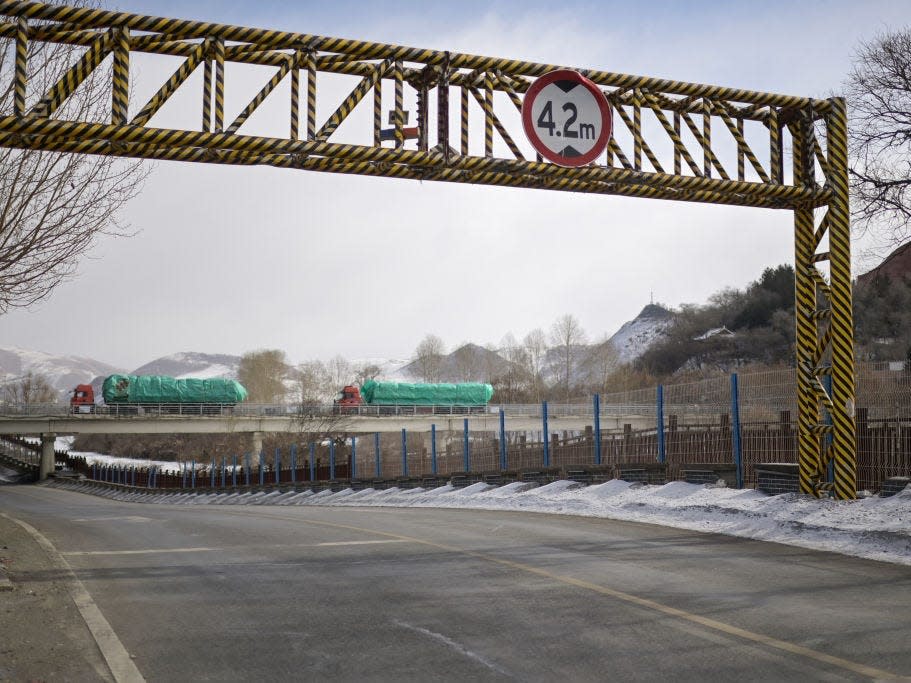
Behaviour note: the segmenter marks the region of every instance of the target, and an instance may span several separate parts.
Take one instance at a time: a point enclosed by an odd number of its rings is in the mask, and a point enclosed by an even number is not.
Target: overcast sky
[[[271,169],[158,163],[140,195],[122,214],[136,236],[100,241],[73,278],[39,306],[0,317],[0,345],[87,356],[131,370],[159,356],[181,351],[239,354],[257,348],[282,348],[293,362],[333,356],[407,358],[427,332],[439,335],[450,350],[465,341],[498,343],[508,331],[520,338],[536,326],[546,329],[562,314],[575,314],[592,340],[611,334],[653,298],[669,306],[702,302],[723,287],[743,287],[769,266],[793,262],[792,213],[518,189],[450,185]],[[121,0],[120,10],[371,40],[823,98],[838,91],[859,40],[911,23],[907,2],[457,2],[198,2]],[[162,111],[150,125],[198,126],[199,89]],[[227,89],[229,121],[268,77],[228,72]],[[143,102],[174,64],[141,62],[134,92]],[[259,124],[269,128],[269,111],[286,127],[285,100],[266,112]]]

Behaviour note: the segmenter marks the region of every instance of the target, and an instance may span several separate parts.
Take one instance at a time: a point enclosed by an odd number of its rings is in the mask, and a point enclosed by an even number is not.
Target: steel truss
[[[239,165],[263,165],[339,173],[582,192],[793,210],[795,218],[796,322],[800,484],[803,492],[819,495],[829,488],[825,470],[834,462],[834,492],[842,500],[856,497],[855,389],[846,152],[846,111],[843,99],[820,100],[577,68],[603,90],[614,112],[614,132],[603,159],[582,168],[566,168],[542,161],[526,144],[517,112],[533,79],[561,66],[311,35],[28,2],[0,0],[0,34],[15,51],[13,111],[0,111],[0,147]],[[139,54],[181,57],[182,63],[142,107],[130,107],[131,58]],[[46,92],[30,93],[29,56],[39,46],[52,43],[74,46],[75,55],[69,70]],[[270,67],[269,76],[255,96],[228,121],[225,109],[226,67],[229,63]],[[93,73],[102,74],[111,92],[110,114],[102,120],[66,120],[65,103]],[[198,70],[203,71],[196,116],[180,129],[151,126],[157,113]],[[288,136],[272,137],[252,134],[249,119],[265,102],[283,99],[288,107]],[[343,74],[353,86],[326,120],[317,120],[318,83]],[[361,130],[338,129],[359,105],[372,106],[373,117]],[[391,85],[392,93],[389,129],[383,130],[383,90]],[[416,127],[406,129],[405,90],[416,108]],[[783,158],[789,148],[793,160],[788,169]],[[817,266],[828,263],[827,275]]]

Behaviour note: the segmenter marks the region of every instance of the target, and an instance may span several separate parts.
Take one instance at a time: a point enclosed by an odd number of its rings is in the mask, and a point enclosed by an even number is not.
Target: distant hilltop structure
[[[878,266],[867,272],[857,277],[857,283],[861,285],[866,285],[870,283],[878,277],[884,276],[894,280],[900,280],[901,278],[911,276],[911,242],[900,246],[890,253]]]

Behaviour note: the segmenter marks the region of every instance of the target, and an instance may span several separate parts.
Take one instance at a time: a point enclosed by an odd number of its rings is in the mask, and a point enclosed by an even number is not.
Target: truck
[[[141,376],[116,374],[106,377],[102,386],[102,395],[108,412],[119,414],[160,413],[167,414],[219,414],[230,411],[236,403],[244,401],[247,397],[247,390],[236,380],[221,378],[177,378],[157,375]],[[81,384],[76,387],[70,400],[71,413],[90,413],[96,410],[94,388],[89,384]]]
[[[374,407],[377,414],[460,414],[484,412],[493,395],[493,387],[486,383],[411,383],[368,380],[359,388],[354,385],[347,385],[340,391],[334,403],[336,414],[358,414],[364,406]]]

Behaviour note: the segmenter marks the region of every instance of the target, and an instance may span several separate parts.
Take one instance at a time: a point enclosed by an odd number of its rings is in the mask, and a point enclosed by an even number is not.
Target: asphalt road
[[[911,568],[772,544],[624,522],[550,515],[462,510],[181,506],[122,503],[40,486],[0,487],[1,530],[17,529],[17,542],[5,550],[14,587],[43,578],[43,588],[66,584],[101,644],[96,647],[87,627],[73,635],[72,600],[58,599],[57,610],[70,616],[46,631],[48,640],[60,639],[54,628],[69,628],[65,640],[83,651],[58,664],[56,680],[98,680],[100,651],[113,663],[115,679],[177,680],[590,681],[621,680],[865,680],[911,676]],[[28,552],[20,535],[36,543],[37,533],[54,547],[42,549],[52,566],[43,574],[17,570],[17,556]],[[20,680],[47,669],[29,669],[29,654],[6,647],[16,665],[0,665],[0,679]],[[0,593],[7,620],[21,620],[23,629],[39,612],[11,601],[18,591]],[[35,529],[27,535],[16,519]]]

